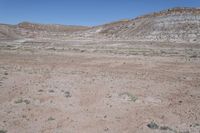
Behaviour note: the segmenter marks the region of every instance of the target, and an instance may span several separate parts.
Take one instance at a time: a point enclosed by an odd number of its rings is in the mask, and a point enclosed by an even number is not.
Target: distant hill
[[[128,20],[122,20],[98,26],[91,27],[79,26],[71,26],[43,24],[38,24],[27,22],[23,22],[17,25],[10,25],[0,24],[0,39],[12,39],[23,38],[30,37],[28,38],[45,37],[56,38],[62,36],[69,38],[90,39],[102,39],[125,40],[149,41],[176,42],[200,42],[200,8],[171,8],[173,9],[168,9],[160,12],[148,14],[143,16],[140,16],[134,19]]]
[[[20,28],[33,31],[39,31],[37,30],[42,31],[57,32],[71,32],[84,30],[89,28],[90,27],[82,26],[68,26],[64,25],[52,24],[39,24],[27,22],[24,22],[20,23],[16,26],[19,28]]]

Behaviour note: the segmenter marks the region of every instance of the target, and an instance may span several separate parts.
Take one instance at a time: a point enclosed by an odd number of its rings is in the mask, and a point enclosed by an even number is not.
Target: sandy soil
[[[104,132],[111,133],[158,133],[163,132],[176,133],[180,132],[185,133],[200,133],[200,62],[199,58],[195,58],[188,60],[183,57],[172,57],[150,56],[137,55],[133,56],[86,53],[64,52],[34,52],[36,53],[18,51],[0,50],[0,57],[0,133],[35,133],[100,133]]]

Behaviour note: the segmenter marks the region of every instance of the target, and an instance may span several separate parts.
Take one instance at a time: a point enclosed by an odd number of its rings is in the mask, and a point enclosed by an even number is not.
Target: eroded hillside
[[[93,37],[100,37],[112,39],[127,39],[131,40],[150,41],[167,41],[176,42],[200,42],[200,9],[190,8],[172,8],[174,9],[170,9],[156,13],[146,15],[130,20],[124,20],[100,26],[95,27],[91,29],[87,32],[83,32],[83,35]]]
[[[146,41],[150,41],[173,42],[192,42],[196,43],[200,42],[200,9],[196,8],[174,8],[155,13],[144,15],[131,20],[124,20],[120,21],[93,27],[75,26],[52,25],[38,24],[24,22],[14,26],[8,25],[0,25],[0,34],[1,38],[8,38],[15,39],[20,36],[24,38],[38,38],[61,39],[73,39],[71,38],[78,39],[95,39],[118,40],[123,40]]]

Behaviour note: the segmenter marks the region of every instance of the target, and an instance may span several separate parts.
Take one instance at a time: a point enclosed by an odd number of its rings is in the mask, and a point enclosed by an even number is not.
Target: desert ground
[[[58,43],[38,40],[32,40],[10,41],[6,40],[0,42],[0,133],[102,133],[104,132],[109,133],[200,133],[200,48],[200,44],[176,43],[147,42],[121,41],[104,41],[84,40],[86,41],[72,40]]]

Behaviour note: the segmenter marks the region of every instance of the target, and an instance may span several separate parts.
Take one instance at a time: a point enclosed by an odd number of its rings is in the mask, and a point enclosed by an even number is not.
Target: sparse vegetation
[[[39,90],[38,91],[38,92],[42,92],[45,91],[41,89]]]
[[[167,126],[162,126],[161,125],[160,130],[167,130],[172,131],[172,129]]]
[[[196,123],[189,126],[192,127],[199,127],[200,125],[200,124]]]
[[[0,130],[0,133],[7,133],[7,131],[5,130]]]
[[[30,101],[26,99],[27,100],[23,100],[24,103],[29,104],[30,104]]]
[[[135,102],[138,98],[130,93],[128,92],[125,92],[121,93],[118,95],[124,99],[128,99],[126,100],[131,101]]]
[[[30,101],[26,99],[24,101],[21,97],[21,99],[19,99],[16,101],[14,102],[17,104],[21,103],[30,104]]]
[[[8,75],[8,72],[4,72],[4,75]]]
[[[52,90],[49,90],[50,93],[54,93],[56,91]]]
[[[66,99],[67,98],[71,97],[71,96],[70,92],[66,91],[65,94]]]
[[[160,126],[153,121],[148,124],[147,125],[148,128],[156,130],[160,130],[167,131],[167,130],[174,133],[189,133],[189,131],[186,131],[180,132],[167,126]]]
[[[23,103],[23,99],[17,99],[19,100],[15,101],[16,104]]]
[[[199,56],[196,54],[194,54],[189,57],[191,58],[197,58]]]
[[[58,127],[59,132],[75,131],[89,132],[96,131],[97,127],[99,132],[155,132],[186,133],[189,131],[197,133],[200,127],[198,119],[200,117],[199,110],[200,105],[198,101],[199,100],[200,66],[200,44],[198,36],[200,33],[200,8],[197,13],[176,14],[164,13],[151,14],[143,19],[140,18],[127,20],[98,26],[87,27],[86,30],[72,30],[78,32],[71,32],[66,26],[25,23],[9,26],[0,24],[0,87],[1,91],[0,96],[0,116],[2,116],[1,128],[11,132],[16,130],[16,132],[33,132],[35,127],[37,132],[56,132]],[[8,131],[0,130],[0,133],[5,133]]]
[[[56,119],[52,117],[50,117],[49,116],[48,121],[52,121]]]
[[[52,50],[55,51],[57,49],[54,47],[46,49],[48,50]]]
[[[16,47],[13,45],[6,45],[6,47],[11,48],[12,47]]]

